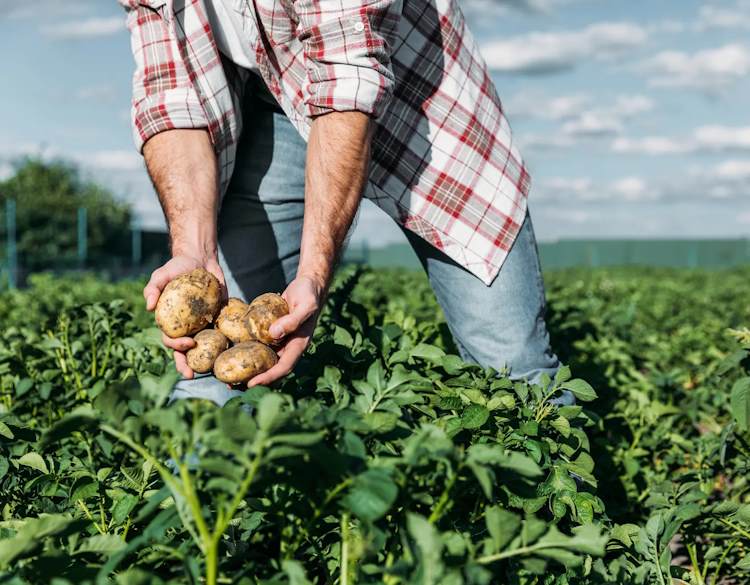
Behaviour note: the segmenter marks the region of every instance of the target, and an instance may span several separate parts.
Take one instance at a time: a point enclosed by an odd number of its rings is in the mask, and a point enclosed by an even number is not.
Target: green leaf
[[[747,555],[741,559],[735,566],[736,569],[743,571],[750,571],[750,555]]]
[[[136,495],[126,493],[119,496],[112,508],[112,519],[116,524],[120,524],[124,522],[138,503],[139,499]]]
[[[566,365],[559,368],[555,376],[554,381],[559,384],[566,382],[571,379],[571,372],[570,367]]]
[[[504,549],[507,545],[516,535],[520,529],[521,525],[521,519],[518,515],[498,506],[491,506],[486,509],[485,521],[492,540],[493,548],[493,552],[498,552]]]
[[[387,433],[393,430],[396,426],[400,417],[393,412],[376,411],[374,412],[369,412],[364,415],[362,420],[366,425],[370,432],[377,434]]]
[[[261,398],[258,405],[257,420],[259,428],[267,432],[271,432],[281,419],[281,408],[284,401],[280,394],[273,392],[269,392]]]
[[[333,340],[336,345],[340,345],[348,348],[352,348],[354,344],[354,340],[351,334],[345,329],[339,326],[336,326],[334,331]]]
[[[282,561],[282,569],[289,579],[289,585],[312,585],[310,581],[307,578],[302,564],[295,560],[291,560],[287,559],[287,560]]]
[[[440,582],[440,577],[444,570],[442,560],[443,542],[436,528],[423,517],[409,512],[407,516],[407,528],[410,535],[416,544],[420,560],[415,578],[410,582],[422,585],[432,585]]]
[[[8,425],[1,421],[0,422],[0,435],[9,439],[13,439],[14,435],[12,431],[8,426]]]
[[[467,429],[476,429],[482,427],[488,420],[490,412],[485,406],[478,404],[470,404],[462,413],[461,418],[462,426]]]
[[[108,555],[116,552],[124,548],[127,544],[119,536],[112,534],[97,534],[84,540],[75,552],[75,554],[94,553],[106,554]]]
[[[40,443],[43,449],[46,449],[64,438],[71,436],[73,432],[85,430],[96,426],[97,422],[93,409],[88,406],[83,406],[74,410],[59,420],[43,433]]]
[[[436,346],[423,343],[420,343],[412,348],[409,353],[411,357],[417,357],[436,362],[441,360],[445,356],[445,352]]]
[[[378,468],[372,468],[355,477],[351,488],[345,499],[345,504],[353,514],[365,521],[372,522],[383,516],[390,509],[398,494],[398,489],[387,470]]]
[[[550,425],[555,429],[565,438],[569,437],[571,432],[571,427],[568,419],[562,416],[560,416],[550,422]]]
[[[43,538],[53,535],[66,534],[81,530],[89,522],[77,520],[67,515],[56,514],[52,515],[42,514],[39,518],[21,519],[21,525],[13,537],[0,540],[0,567],[6,567],[15,560],[27,556],[35,551],[42,543]]]
[[[16,396],[20,397],[27,393],[33,386],[33,380],[28,378],[24,378],[19,381],[16,385]]]
[[[731,391],[730,406],[731,412],[736,421],[738,426],[741,431],[747,431],[750,427],[750,377],[738,379],[733,386]]]
[[[561,387],[568,390],[573,393],[576,398],[584,402],[592,401],[596,399],[597,395],[593,388],[585,381],[581,379],[572,379],[562,384]]]
[[[17,460],[18,464],[26,466],[41,472],[45,474],[49,474],[48,468],[42,456],[35,452],[28,452]]]

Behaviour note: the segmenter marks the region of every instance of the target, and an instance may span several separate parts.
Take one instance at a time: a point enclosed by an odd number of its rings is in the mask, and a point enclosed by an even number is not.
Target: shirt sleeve
[[[308,75],[304,96],[307,112],[310,117],[334,111],[359,111],[378,118],[388,105],[393,92],[395,81],[390,58],[402,7],[402,0],[294,0],[294,8],[299,20],[296,34],[303,45],[305,62]]]
[[[163,131],[178,128],[204,128],[209,126],[205,112],[181,59],[163,12],[165,2],[161,0],[118,0],[127,10],[127,25],[131,35],[131,45],[136,67],[133,77],[132,118],[134,143],[140,152],[148,139]]]

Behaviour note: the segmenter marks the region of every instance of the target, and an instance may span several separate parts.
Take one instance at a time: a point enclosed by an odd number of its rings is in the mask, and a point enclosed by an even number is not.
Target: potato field
[[[348,266],[340,272],[308,355],[278,389],[254,388],[222,408],[196,400],[166,404],[177,375],[141,296],[142,282],[107,283],[93,278],[36,276],[26,290],[0,293],[0,585],[42,584],[433,585],[671,585],[738,585],[750,582],[750,269],[714,272],[637,269],[572,270],[547,274],[548,318],[555,349],[566,365],[552,382],[536,386],[511,382],[504,374],[461,362],[423,274]],[[555,406],[549,400],[563,388],[577,396],[576,406]]]

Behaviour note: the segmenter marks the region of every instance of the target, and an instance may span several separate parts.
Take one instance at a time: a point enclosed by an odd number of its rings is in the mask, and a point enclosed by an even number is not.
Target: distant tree
[[[17,246],[20,264],[26,269],[33,270],[56,268],[75,261],[77,250],[77,210],[81,207],[87,207],[88,220],[87,233],[89,256],[93,258],[108,256],[127,256],[130,249],[130,227],[131,211],[129,205],[117,200],[109,190],[89,180],[84,180],[75,165],[62,161],[45,161],[39,158],[28,158],[17,163],[15,175],[0,183],[0,199],[4,206],[6,198],[16,199],[17,209]]]

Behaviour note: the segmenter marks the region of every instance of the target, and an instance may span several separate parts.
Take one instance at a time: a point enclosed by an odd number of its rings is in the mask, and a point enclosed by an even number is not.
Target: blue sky
[[[697,1],[682,0],[459,0],[487,61],[534,180],[530,203],[539,239],[609,237],[747,237],[750,226],[750,0]],[[134,204],[140,222],[147,226],[162,226],[159,208],[129,134],[129,98],[132,61],[122,9],[112,0],[0,0],[0,36],[6,57],[0,61],[0,78],[6,82],[0,96],[0,178],[12,172],[12,161],[25,153],[67,157]],[[377,245],[403,238],[390,220],[372,206],[364,206],[352,239]]]

